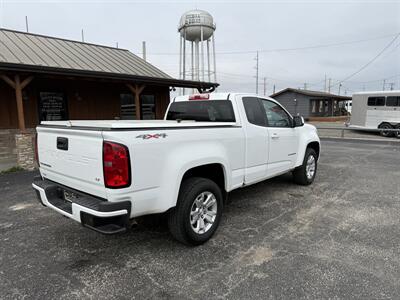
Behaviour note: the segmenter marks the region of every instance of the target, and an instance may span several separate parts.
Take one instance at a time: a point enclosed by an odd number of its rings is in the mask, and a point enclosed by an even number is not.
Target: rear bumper
[[[42,205],[49,207],[61,214],[78,222],[84,226],[104,234],[112,234],[124,232],[129,226],[129,218],[131,210],[131,201],[111,202],[91,196],[40,177],[35,177],[32,186],[35,190],[39,201]],[[69,199],[65,199],[65,192],[74,196]]]

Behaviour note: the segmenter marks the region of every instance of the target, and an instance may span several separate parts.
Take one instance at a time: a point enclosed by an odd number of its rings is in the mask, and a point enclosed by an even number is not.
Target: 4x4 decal
[[[166,138],[167,136],[168,135],[164,133],[160,134],[156,133],[158,134],[145,134],[136,136],[136,138],[141,138],[145,140],[147,139],[151,139]]]

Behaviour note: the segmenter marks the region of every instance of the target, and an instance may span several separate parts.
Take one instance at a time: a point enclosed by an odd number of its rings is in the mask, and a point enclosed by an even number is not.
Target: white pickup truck
[[[297,116],[293,117],[277,102],[270,98],[247,94],[212,93],[177,97],[170,103],[164,120],[142,121],[53,121],[43,122],[37,128],[37,153],[41,175],[34,179],[33,186],[37,193],[40,203],[99,232],[109,234],[125,231],[133,219],[150,214],[167,213],[169,230],[176,239],[187,244],[197,245],[205,242],[214,234],[221,219],[223,206],[229,192],[270,178],[291,171],[295,182],[305,185],[311,184],[315,178],[320,151],[320,141],[315,127],[304,123],[303,118]]]

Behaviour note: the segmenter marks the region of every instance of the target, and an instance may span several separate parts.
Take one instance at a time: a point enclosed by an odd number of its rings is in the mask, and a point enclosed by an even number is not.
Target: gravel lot
[[[173,241],[163,222],[155,226],[142,225],[126,234],[115,236],[104,236],[83,228],[78,224],[37,203],[30,185],[34,173],[25,172],[0,176],[0,299],[31,298],[35,299],[130,298],[169,298],[173,299],[216,298],[247,299],[252,298],[313,299],[330,298],[398,298],[400,294],[400,146],[343,142],[324,141],[319,171],[315,184],[309,187],[295,186],[288,175],[233,192],[230,197],[231,203],[226,207],[220,229],[211,241],[201,247],[189,248]]]

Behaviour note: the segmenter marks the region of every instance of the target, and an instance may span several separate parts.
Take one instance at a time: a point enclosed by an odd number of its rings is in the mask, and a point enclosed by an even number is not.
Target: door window
[[[259,99],[255,97],[243,97],[243,103],[248,121],[252,124],[260,126],[266,126],[266,122],[264,110],[263,109],[259,102]]]
[[[261,99],[261,102],[265,110],[268,126],[269,127],[291,127],[292,122],[291,118],[287,113],[281,106],[274,102],[266,100]]]

